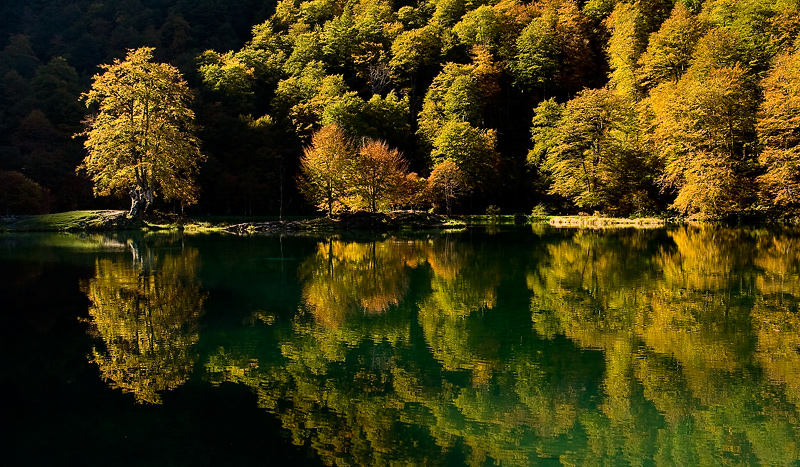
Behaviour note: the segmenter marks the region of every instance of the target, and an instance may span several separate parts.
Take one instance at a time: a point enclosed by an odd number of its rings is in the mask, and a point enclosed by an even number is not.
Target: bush
[[[16,171],[2,171],[0,174],[0,215],[41,214],[47,212],[47,207],[43,190],[41,186],[26,177],[22,174]]]

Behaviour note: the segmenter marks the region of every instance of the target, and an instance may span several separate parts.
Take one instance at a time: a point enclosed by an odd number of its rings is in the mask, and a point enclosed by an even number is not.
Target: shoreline
[[[369,231],[377,232],[462,229],[469,227],[544,224],[559,229],[661,229],[669,226],[685,224],[694,225],[707,223],[683,219],[667,219],[654,217],[640,218],[623,218],[583,215],[534,217],[520,214],[508,215],[467,215],[450,217],[426,212],[397,211],[389,213],[371,213],[365,212],[347,213],[334,216],[278,220],[249,220],[245,217],[185,218],[170,214],[155,213],[142,219],[129,218],[124,210],[82,210],[59,213],[27,216],[0,217],[0,233],[52,232],[181,231],[188,233],[209,233],[214,232],[238,235],[263,234],[285,232],[324,232]],[[753,222],[753,226],[765,224],[762,222]]]

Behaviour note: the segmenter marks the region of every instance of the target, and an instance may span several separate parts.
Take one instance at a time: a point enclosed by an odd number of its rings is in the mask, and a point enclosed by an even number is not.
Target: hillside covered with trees
[[[431,208],[456,212],[483,212],[492,204],[507,212],[529,212],[535,205],[553,212],[596,212],[624,215],[669,211],[699,218],[797,215],[800,200],[800,0],[730,0],[542,0],[436,0],[418,1],[360,0],[200,1],[132,0],[116,2],[8,0],[0,9],[0,126],[0,215],[122,205],[111,197],[95,198],[87,172],[75,170],[86,158],[84,120],[98,110],[84,101],[101,66],[124,58],[132,49],[153,47],[153,60],[176,66],[186,80],[203,158],[192,197],[195,212],[234,215],[301,213],[347,209]],[[338,151],[339,159],[325,160],[327,148]],[[179,208],[162,202],[161,209]]]

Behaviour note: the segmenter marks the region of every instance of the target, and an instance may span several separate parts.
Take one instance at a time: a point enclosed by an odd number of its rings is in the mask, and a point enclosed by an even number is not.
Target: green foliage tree
[[[198,59],[199,71],[206,86],[213,91],[221,94],[224,101],[230,105],[235,105],[240,108],[248,103],[253,94],[252,88],[254,72],[253,68],[249,67],[233,53],[220,54],[213,51],[205,51]]]
[[[80,94],[79,78],[75,69],[62,57],[56,57],[43,66],[38,68],[31,84],[32,93],[39,103],[40,107],[51,122],[72,132],[85,113],[77,98]]]
[[[434,79],[425,96],[422,110],[418,118],[418,134],[431,143],[439,134],[444,124],[450,121],[460,121],[477,125],[481,115],[481,98],[479,84],[471,66],[453,63],[448,63],[440,73]]]
[[[448,160],[454,162],[464,175],[467,184],[471,190],[484,190],[489,188],[497,175],[497,168],[499,161],[499,155],[496,150],[497,140],[496,132],[492,130],[482,130],[462,121],[452,121],[445,123],[433,143],[433,149],[430,156],[435,165]]]
[[[502,24],[496,10],[492,6],[486,5],[481,5],[463,15],[461,19],[453,28],[454,33],[457,35],[461,42],[469,46],[476,45],[481,45],[496,51],[498,47]]]
[[[200,143],[194,135],[194,114],[188,105],[190,97],[188,86],[177,69],[167,64],[151,62],[153,49],[146,47],[129,51],[124,61],[116,60],[110,65],[104,65],[104,72],[95,76],[91,90],[84,95],[87,106],[98,105],[99,112],[86,120],[86,129],[81,135],[87,137],[84,145],[88,153],[79,169],[85,169],[95,184],[95,193],[99,195],[127,193],[131,198],[130,216],[139,216],[149,208],[157,194],[186,206],[196,202],[198,191],[194,178],[204,157],[199,148]]]
[[[517,40],[518,53],[511,65],[517,80],[520,84],[526,86],[543,88],[554,83],[560,68],[559,58],[561,52],[558,35],[556,30],[557,22],[557,13],[551,10],[546,10],[543,14],[529,23],[522,32]]]
[[[13,171],[0,171],[0,212],[7,216],[14,214],[40,214],[46,212],[47,208],[43,192],[41,186],[29,179],[19,172]]]
[[[527,159],[528,164],[535,167],[541,166],[546,160],[548,151],[555,147],[558,143],[559,132],[557,126],[565,111],[565,105],[557,103],[555,99],[551,98],[538,104],[534,111],[534,116],[532,120],[531,135],[531,139],[534,144],[533,149],[529,151]]]
[[[530,155],[533,163],[542,159],[541,169],[548,173],[551,178],[550,192],[572,200],[576,206],[586,209],[608,210],[626,213],[646,208],[649,202],[647,192],[648,178],[652,169],[648,164],[648,158],[637,138],[636,116],[628,107],[625,100],[614,91],[606,88],[598,90],[583,90],[578,96],[567,103],[563,110],[554,101],[543,103],[538,108],[533,130],[536,146]]]

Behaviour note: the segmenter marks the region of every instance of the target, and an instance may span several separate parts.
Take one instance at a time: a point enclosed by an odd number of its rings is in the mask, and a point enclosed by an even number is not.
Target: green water
[[[0,235],[2,378],[7,420],[0,465],[509,465],[629,465],[633,466],[800,465],[800,232],[793,230],[680,227],[664,230],[577,231],[538,227],[504,231],[477,230],[396,236],[258,237],[163,235]]]

